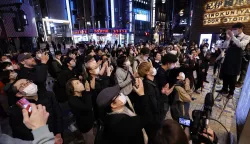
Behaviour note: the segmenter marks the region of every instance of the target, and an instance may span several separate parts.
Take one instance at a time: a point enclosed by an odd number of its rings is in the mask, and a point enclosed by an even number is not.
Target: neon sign
[[[93,32],[98,34],[109,33],[109,29],[93,29]]]
[[[74,32],[73,30],[73,35],[86,34],[88,33],[87,30],[75,30]]]
[[[230,23],[245,22],[249,22],[250,20],[250,0],[217,0],[219,1],[207,2],[204,7],[205,10],[203,22],[203,25],[215,25],[225,23]]]
[[[128,33],[128,30],[126,29],[112,29],[112,33]]]

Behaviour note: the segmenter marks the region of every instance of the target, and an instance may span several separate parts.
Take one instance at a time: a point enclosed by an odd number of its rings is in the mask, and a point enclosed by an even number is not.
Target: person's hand
[[[212,142],[213,142],[215,138],[214,131],[210,128],[206,128],[208,129],[204,129],[202,134],[201,135],[208,139]]]
[[[97,63],[99,67],[102,63],[102,60],[100,60],[97,62]]]
[[[234,35],[232,31],[231,30],[227,30],[227,32],[226,32],[229,37],[232,38]]]
[[[107,67],[106,71],[107,69],[106,73],[107,71],[107,76],[111,76],[112,70],[112,68],[111,67]]]
[[[136,72],[133,74],[135,78],[139,78],[140,77],[138,73],[139,72]]]
[[[202,69],[202,72],[205,72],[205,69]]]
[[[22,110],[23,116],[23,122],[27,128],[34,130],[41,127],[46,125],[48,118],[49,114],[46,110],[45,106],[39,105],[41,104],[37,105],[31,103],[30,105],[32,109],[32,114],[31,112],[30,118],[28,113],[29,112],[25,109]]]
[[[164,94],[168,96],[171,94],[174,88],[174,86],[171,87],[173,88],[169,88],[169,84],[168,83],[163,87],[161,92],[163,93],[161,94]]]
[[[139,78],[136,79],[136,85],[138,86],[133,86],[134,91],[140,96],[144,96],[145,95],[144,90],[144,88],[142,80]]]
[[[190,81],[187,77],[185,80],[185,84],[189,84],[190,86]]]
[[[107,68],[109,65],[108,66],[108,61],[106,61],[102,64],[104,65],[102,66]]]
[[[55,137],[55,144],[63,144],[63,140],[61,136],[61,134],[56,134]]]
[[[85,89],[88,93],[90,90],[90,85],[88,81],[86,81],[85,84]]]
[[[49,58],[48,54],[43,53],[41,57],[41,63],[46,64],[47,64],[47,63],[49,59]]]
[[[90,81],[90,85],[91,89],[95,89],[95,78],[93,77]]]

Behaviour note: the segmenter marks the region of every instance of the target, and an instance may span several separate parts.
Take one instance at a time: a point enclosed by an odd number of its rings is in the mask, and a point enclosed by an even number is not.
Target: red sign
[[[126,29],[112,29],[112,33],[127,33],[129,31]]]
[[[94,29],[94,33],[109,33],[109,29]]]
[[[72,32],[74,36],[75,35],[82,34],[87,34],[87,30],[77,30]]]

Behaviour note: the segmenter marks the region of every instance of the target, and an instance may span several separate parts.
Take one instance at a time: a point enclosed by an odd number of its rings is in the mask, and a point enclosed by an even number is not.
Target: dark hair
[[[150,49],[145,47],[141,49],[140,52],[142,55],[150,54]]]
[[[56,50],[55,55],[62,55],[62,52],[61,51],[57,51]]]
[[[246,26],[242,23],[237,23],[233,25],[232,28],[240,28],[244,29],[245,27]]]
[[[122,55],[118,57],[117,60],[117,66],[123,68],[124,66],[125,61],[127,60],[127,56],[123,55]]]
[[[94,48],[92,47],[88,48],[86,51],[86,55],[89,55],[93,50],[94,52]]]
[[[181,127],[176,121],[168,119],[164,121],[162,126],[157,132],[153,143],[156,144],[188,144],[189,142],[187,137],[184,131]]]
[[[66,84],[66,92],[68,96],[74,95],[74,87],[72,83],[72,81],[77,80],[79,79],[73,78],[69,80],[68,80]]]
[[[2,73],[1,71],[0,79],[3,84],[6,84],[10,82],[10,78],[9,80],[10,76],[10,71],[3,71]]]
[[[155,52],[153,53],[153,57],[154,59],[157,55],[158,54],[162,55],[161,54],[161,52]]]
[[[4,71],[2,70],[8,68],[6,67],[13,65],[9,62],[4,62],[0,64],[0,71]]]
[[[163,65],[165,65],[171,63],[176,63],[178,60],[176,55],[169,53],[167,53],[167,54],[163,56],[161,61]]]

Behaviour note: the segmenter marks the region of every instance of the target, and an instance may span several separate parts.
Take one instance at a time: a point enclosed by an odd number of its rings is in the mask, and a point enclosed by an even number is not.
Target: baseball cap
[[[120,92],[120,88],[119,85],[117,85],[115,86],[106,88],[100,92],[98,96],[97,95],[97,99],[96,102],[98,107],[105,108],[111,104],[114,97],[118,96]]]
[[[27,53],[23,53],[19,54],[17,58],[18,62],[19,63],[20,63],[26,59],[33,58],[31,54]]]

